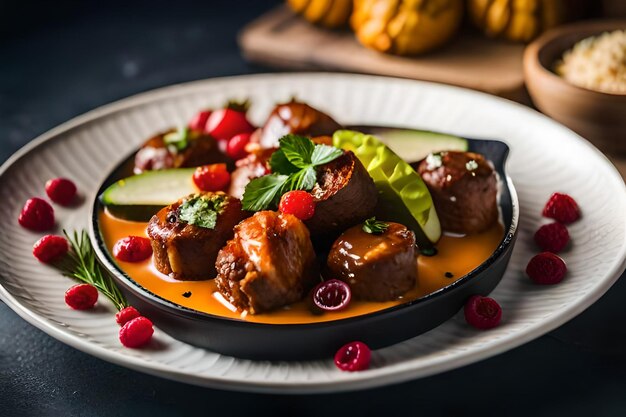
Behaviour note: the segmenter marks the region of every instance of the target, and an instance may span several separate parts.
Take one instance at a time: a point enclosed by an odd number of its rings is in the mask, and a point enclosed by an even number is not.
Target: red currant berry
[[[128,236],[117,241],[113,247],[113,254],[117,260],[128,262],[140,262],[149,258],[152,254],[152,249],[150,241],[148,238],[137,236]]]
[[[554,193],[546,204],[542,212],[543,216],[554,219],[561,223],[569,224],[579,219],[580,215],[580,210],[575,200],[570,195],[559,193]]]
[[[246,146],[250,141],[251,133],[241,133],[232,137],[228,142],[226,150],[227,155],[231,157],[232,159],[237,160],[244,158],[249,154],[246,151]]]
[[[315,202],[313,196],[309,193],[305,191],[291,191],[286,193],[281,197],[279,205],[279,211],[283,213],[291,214],[302,220],[307,220],[313,217],[315,210]]]
[[[188,126],[191,130],[203,132],[205,128],[207,120],[212,112],[209,110],[204,110],[195,114],[189,122]]]
[[[489,329],[498,326],[501,320],[502,310],[499,304],[492,298],[473,295],[466,303],[464,309],[465,318],[467,323],[478,329]]]
[[[132,348],[137,348],[143,346],[149,342],[152,336],[154,331],[152,322],[145,317],[139,316],[125,323],[119,331],[119,340],[125,347]]]
[[[335,365],[342,370],[351,372],[365,370],[369,368],[371,356],[371,352],[368,346],[362,342],[358,341],[354,341],[343,346],[336,352],[334,359]]]
[[[534,235],[534,239],[537,244],[542,250],[557,253],[564,249],[568,243],[570,238],[567,227],[560,223],[554,222],[556,223],[547,224],[540,227]]]
[[[65,294],[65,301],[68,306],[76,310],[86,310],[92,308],[98,300],[98,291],[93,285],[87,284],[77,284],[68,289]]]
[[[132,306],[128,306],[119,311],[115,316],[117,323],[122,326],[131,320],[142,315]]]
[[[40,198],[35,197],[26,201],[26,202],[18,218],[18,222],[23,227],[35,231],[45,231],[53,228],[54,224],[54,212],[52,206],[44,200]]]
[[[313,303],[319,308],[326,311],[338,311],[346,308],[349,304],[351,300],[351,292],[348,284],[340,280],[332,279],[321,283],[316,286],[313,291]]]
[[[566,263],[558,256],[549,252],[543,252],[531,258],[528,264],[526,270],[527,275],[537,284],[546,285],[556,284],[562,281],[567,271]]]
[[[54,178],[46,182],[45,189],[48,196],[53,202],[65,206],[71,205],[75,198],[77,190],[76,185],[71,180],[64,178]]]
[[[213,164],[199,167],[196,169],[193,175],[193,181],[198,188],[203,191],[225,191],[230,182],[230,173],[227,171],[226,164]]]
[[[33,247],[33,254],[41,263],[50,263],[59,259],[65,255],[69,249],[67,241],[64,237],[53,235],[45,235],[35,243]]]

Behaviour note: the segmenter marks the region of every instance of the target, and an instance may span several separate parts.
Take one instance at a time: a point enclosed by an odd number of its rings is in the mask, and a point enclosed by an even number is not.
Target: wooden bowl
[[[595,91],[573,85],[553,72],[556,62],[562,58],[564,52],[570,49],[580,40],[606,32],[626,28],[626,20],[608,20],[584,22],[559,27],[545,33],[527,47],[524,53],[523,61],[525,81],[533,102],[539,110],[568,127],[595,144],[599,148],[606,152],[626,154],[626,94],[614,94]]]

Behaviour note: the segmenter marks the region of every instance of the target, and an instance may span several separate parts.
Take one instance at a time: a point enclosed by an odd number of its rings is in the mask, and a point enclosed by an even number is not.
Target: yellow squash
[[[355,32],[358,40],[364,45],[375,50],[401,55],[410,55],[423,53],[434,49],[448,41],[458,29],[461,23],[463,12],[463,0],[355,0],[353,13],[351,19],[351,25]]]
[[[490,37],[498,37],[519,42],[529,42],[545,30],[558,25],[570,19],[574,8],[570,0],[468,0],[468,7],[469,15],[474,24]]]
[[[287,4],[297,13],[302,15],[305,19],[312,23],[329,28],[335,28],[345,26],[348,24],[352,8],[352,0],[287,0]]]

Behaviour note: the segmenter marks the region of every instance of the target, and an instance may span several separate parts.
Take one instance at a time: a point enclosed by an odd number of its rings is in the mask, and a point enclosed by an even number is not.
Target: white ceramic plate
[[[435,84],[382,77],[328,74],[275,74],[214,79],[169,87],[140,95],[97,109],[62,125],[36,139],[7,161],[0,170],[0,285],[0,295],[3,301],[30,323],[63,342],[102,359],[148,373],[210,387],[265,392],[327,392],[373,387],[425,376],[462,366],[514,348],[555,328],[580,313],[602,295],[624,270],[626,254],[626,189],[620,175],[599,151],[570,131],[538,113],[520,105],[477,92]],[[95,311],[77,312],[65,307],[62,294],[73,283],[54,270],[37,262],[31,255],[32,244],[41,236],[19,227],[16,219],[26,198],[45,195],[43,185],[48,178],[63,176],[74,179],[87,203],[93,197],[97,187],[114,166],[151,134],[185,121],[200,108],[221,106],[228,98],[250,98],[253,103],[251,118],[260,124],[277,101],[285,101],[294,96],[328,112],[344,124],[394,125],[446,132],[469,137],[501,139],[512,147],[507,170],[516,185],[520,202],[521,219],[519,237],[508,270],[493,295],[503,307],[503,322],[498,328],[483,332],[471,329],[459,314],[434,330],[410,340],[375,352],[371,369],[360,373],[340,373],[330,360],[306,362],[258,362],[227,357],[174,340],[157,329],[154,344],[138,351],[121,347],[113,307],[105,299]],[[569,227],[573,243],[563,254],[569,269],[567,278],[559,285],[547,287],[534,286],[524,275],[525,264],[537,250],[531,236],[542,222],[541,209],[553,191],[567,192],[579,202],[584,218]],[[55,207],[59,228],[86,228],[89,220],[89,203],[73,209]]]

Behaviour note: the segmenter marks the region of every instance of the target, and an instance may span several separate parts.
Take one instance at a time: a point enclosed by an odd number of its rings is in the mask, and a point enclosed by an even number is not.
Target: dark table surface
[[[23,320],[0,302],[0,416],[4,416],[229,415],[279,415],[302,416],[325,415],[413,415],[444,416],[470,415],[529,416],[626,416],[626,308],[626,282],[621,280],[601,299],[581,315],[560,328],[526,345],[479,363],[428,378],[368,391],[329,395],[297,396],[245,394],[200,388],[149,376],[99,360],[56,341]],[[0,3],[0,162],[39,134],[81,113],[132,94],[174,83],[225,75],[265,72],[272,70],[245,63],[236,46],[236,33],[241,26],[277,2],[273,1],[217,1],[191,2],[132,2],[113,1],[98,5],[77,1]]]

